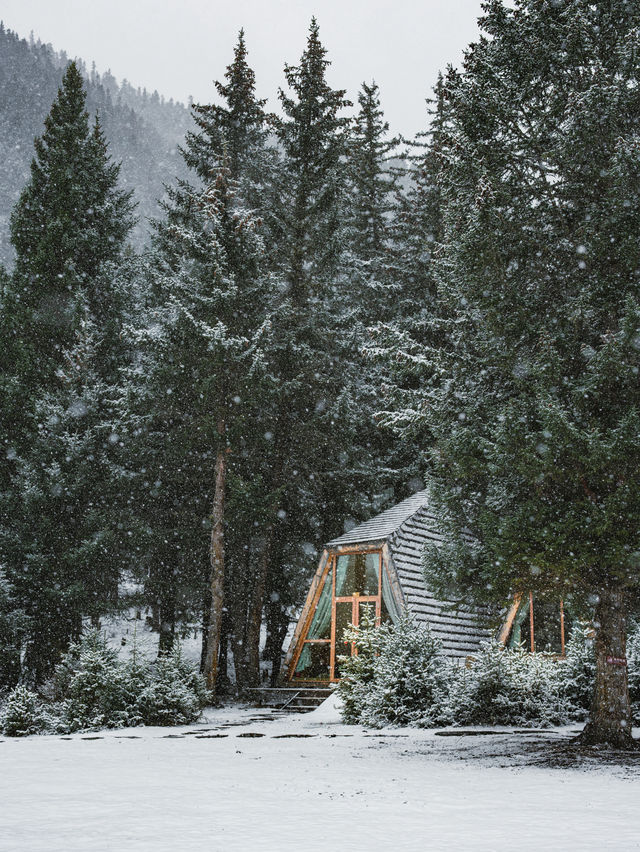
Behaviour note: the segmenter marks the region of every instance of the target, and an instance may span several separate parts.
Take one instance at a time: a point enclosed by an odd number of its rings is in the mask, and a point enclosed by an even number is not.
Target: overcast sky
[[[238,30],[244,26],[250,62],[256,73],[258,95],[270,98],[271,109],[275,109],[277,90],[283,83],[283,63],[296,64],[303,49],[311,15],[317,16],[323,43],[332,62],[329,80],[335,87],[346,88],[354,101],[361,81],[375,79],[381,90],[383,108],[393,131],[411,135],[425,126],[425,98],[431,93],[438,71],[450,63],[459,64],[465,46],[477,38],[481,0],[226,0],[10,0],[1,0],[0,15],[6,26],[26,38],[32,30],[37,38],[97,66],[100,72],[110,69],[116,77],[185,102],[191,94],[196,101],[207,102],[214,98],[212,80],[221,78],[232,54]]]

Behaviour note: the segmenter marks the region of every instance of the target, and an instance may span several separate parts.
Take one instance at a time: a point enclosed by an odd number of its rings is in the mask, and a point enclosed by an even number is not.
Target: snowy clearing
[[[491,735],[469,736],[469,729],[444,732],[392,729],[374,731],[341,725],[331,705],[304,716],[283,716],[268,710],[229,708],[209,710],[201,724],[176,729],[140,728],[64,737],[52,736],[0,740],[3,772],[0,781],[0,851],[5,852],[191,852],[229,852],[345,849],[446,850],[624,850],[640,849],[638,806],[640,799],[640,757],[632,756],[601,766],[591,757],[578,756],[563,768],[548,765],[549,756],[572,735],[569,729],[528,733],[491,730]],[[564,748],[556,761],[567,760]]]

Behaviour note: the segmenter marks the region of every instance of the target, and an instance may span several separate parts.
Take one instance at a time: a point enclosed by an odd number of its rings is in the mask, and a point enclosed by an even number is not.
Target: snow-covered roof
[[[422,508],[428,506],[428,490],[423,490],[365,522],[355,527],[343,535],[328,542],[327,547],[331,548],[338,547],[352,543],[361,543],[384,540],[397,531],[404,522]]]
[[[433,636],[442,643],[443,652],[450,657],[464,658],[477,651],[480,642],[489,638],[490,634],[486,626],[486,611],[471,604],[452,605],[451,601],[442,601],[435,598],[425,583],[423,569],[423,550],[428,543],[439,543],[443,540],[438,530],[437,520],[429,510],[429,492],[424,490],[327,543],[326,547],[330,550],[350,545],[378,542],[387,544],[390,558],[390,569],[395,571],[407,610],[417,623],[428,626]]]

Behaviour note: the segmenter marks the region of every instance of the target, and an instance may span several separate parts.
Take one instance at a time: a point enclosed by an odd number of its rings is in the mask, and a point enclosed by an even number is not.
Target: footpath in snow
[[[342,725],[331,700],[312,714],[291,717],[265,710],[230,708],[208,710],[202,722],[182,729],[142,728],[78,735],[0,739],[0,852],[250,852],[407,850],[534,851],[640,850],[640,758],[633,755],[601,762],[594,757],[565,750],[571,729],[538,732],[514,732],[507,729],[472,735],[468,729],[435,732],[403,729],[372,730]]]

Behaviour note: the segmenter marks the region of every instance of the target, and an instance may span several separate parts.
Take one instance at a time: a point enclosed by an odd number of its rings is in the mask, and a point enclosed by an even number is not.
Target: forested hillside
[[[185,172],[177,147],[192,124],[189,111],[185,106],[136,89],[126,82],[120,86],[109,72],[101,75],[80,65],[87,86],[87,109],[91,115],[98,113],[113,158],[122,164],[120,180],[122,186],[133,191],[139,221],[130,235],[135,245],[143,246],[148,228],[146,218],[159,215],[158,201],[164,194],[163,185]],[[9,217],[22,189],[29,178],[29,167],[33,154],[33,138],[42,133],[44,119],[57,93],[68,59],[63,52],[58,53],[49,45],[23,39],[0,24],[0,262],[12,264],[13,254],[9,239]]]
[[[404,198],[397,140],[389,137],[376,84],[363,85],[354,121],[345,92],[328,86],[326,53],[314,20],[298,66],[285,66],[280,119],[258,98],[242,32],[213,102],[193,107],[178,164],[170,133],[187,129],[184,108],[115,85],[112,76],[82,75],[82,66],[3,31],[4,47],[19,58],[4,63],[4,102],[15,114],[34,90],[38,105],[5,123],[22,141],[12,149],[15,174],[3,179],[15,265],[2,276],[3,393],[0,409],[0,577],[6,584],[8,682],[17,677],[42,683],[86,623],[135,603],[146,615],[164,655],[186,630],[202,632],[202,666],[212,689],[226,687],[230,659],[238,688],[258,684],[263,656],[276,680],[288,626],[302,600],[324,541],[418,487],[419,455],[411,439],[398,445],[391,432],[378,429],[374,419],[387,372],[384,362],[363,358],[371,324],[403,315],[405,284],[430,292],[423,268],[404,247],[416,238],[413,203]],[[128,252],[136,212],[160,198],[145,250]]]
[[[16,261],[0,271],[0,687],[46,683],[87,625],[135,605],[157,635],[160,659],[188,633],[202,637],[201,668],[211,692],[254,687],[269,669],[276,684],[285,640],[324,544],[343,530],[426,485],[440,537],[423,551],[426,582],[444,600],[474,598],[515,613],[527,599],[533,637],[533,593],[595,632],[595,693],[587,741],[631,746],[626,623],[639,610],[640,258],[640,77],[637,58],[640,12],[625,0],[608,4],[492,0],[480,24],[488,35],[468,50],[462,71],[450,70],[437,81],[428,130],[406,147],[388,131],[377,84],[363,82],[355,104],[328,82],[328,56],[313,18],[297,65],[284,65],[278,109],[259,98],[243,30],[209,101],[185,109],[91,72],[46,48],[0,30],[2,211]]]

